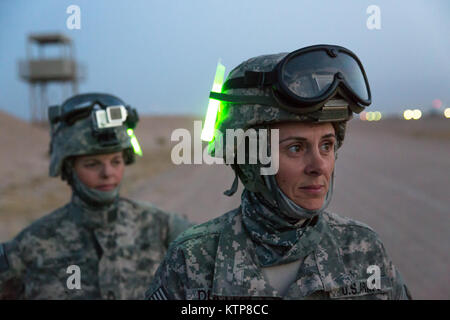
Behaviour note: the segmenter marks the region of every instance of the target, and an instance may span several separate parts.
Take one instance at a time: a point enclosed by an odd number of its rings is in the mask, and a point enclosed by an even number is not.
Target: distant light
[[[379,121],[381,118],[381,114],[379,111],[371,112],[365,112],[365,111],[360,113],[360,119],[364,121]]]
[[[360,113],[360,120],[364,121],[367,120],[367,112],[364,111]]]
[[[405,120],[409,120],[413,118],[413,111],[409,109],[408,109],[404,111],[403,115]]]
[[[444,111],[444,115],[446,118],[450,118],[450,108],[446,108]]]
[[[412,110],[408,109],[404,111],[403,115],[406,120],[410,120],[412,119],[417,120],[421,118],[422,114],[422,112],[418,109],[416,109]]]
[[[413,113],[412,118],[415,120],[417,120],[421,118],[422,114],[422,113],[419,109],[415,109],[414,111],[413,109]]]
[[[382,117],[382,116],[381,112],[377,111],[375,113],[375,121],[379,121]]]
[[[442,106],[442,101],[440,99],[436,99],[432,101],[432,107],[436,109],[440,109]]]

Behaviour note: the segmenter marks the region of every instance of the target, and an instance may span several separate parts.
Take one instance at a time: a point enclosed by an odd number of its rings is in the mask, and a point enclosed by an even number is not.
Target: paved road
[[[335,192],[329,209],[341,215],[351,217],[366,223],[376,230],[382,239],[389,254],[401,272],[414,297],[418,299],[450,299],[450,221],[449,216],[450,200],[448,188],[450,174],[450,140],[419,139],[413,135],[402,134],[357,121],[352,121],[343,147],[340,151],[336,166]],[[161,174],[140,188],[132,197],[152,202],[164,209],[186,214],[193,221],[202,222],[220,215],[225,212],[238,206],[240,192],[231,198],[224,196],[223,191],[230,187],[234,177],[230,168],[216,165],[182,165]]]

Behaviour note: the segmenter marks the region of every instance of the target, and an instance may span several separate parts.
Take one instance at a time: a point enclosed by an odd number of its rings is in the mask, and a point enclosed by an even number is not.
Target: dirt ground
[[[418,299],[450,299],[450,265],[450,199],[449,195],[450,161],[450,120],[441,118],[429,118],[416,121],[407,121],[396,119],[387,119],[377,122],[354,120],[350,122],[345,142],[337,159],[335,190],[329,209],[341,215],[351,217],[367,224],[377,231],[384,243],[388,253],[402,274],[414,297]],[[139,159],[136,164],[127,168],[122,190],[122,194],[131,198],[149,201],[163,209],[179,213],[198,223],[214,218],[238,206],[240,202],[240,192],[229,198],[222,193],[231,186],[234,176],[231,169],[223,165],[174,165],[170,160],[171,150],[175,143],[170,141],[171,132],[178,127],[192,130],[194,117],[161,117],[143,117],[136,132],[144,152],[144,157]],[[0,158],[0,241],[6,241],[37,218],[66,203],[70,198],[70,190],[61,180],[48,177],[48,132],[46,128],[32,126],[0,111],[0,143],[3,151]]]

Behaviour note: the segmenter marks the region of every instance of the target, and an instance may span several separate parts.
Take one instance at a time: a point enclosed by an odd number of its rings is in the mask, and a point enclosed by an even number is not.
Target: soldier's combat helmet
[[[139,119],[136,109],[132,108],[117,97],[109,94],[94,93],[76,95],[66,100],[62,105],[49,107],[48,114],[51,128],[50,133],[51,137],[50,146],[50,161],[49,174],[54,177],[61,175],[63,180],[70,178],[64,170],[65,161],[73,156],[113,153],[123,150],[125,164],[132,164],[135,160],[135,153],[140,154],[140,149],[133,131]]]
[[[232,129],[266,128],[271,124],[285,122],[329,122],[334,126],[337,140],[337,149],[341,146],[344,139],[347,121],[351,119],[353,113],[359,113],[371,103],[371,95],[368,81],[362,64],[354,53],[344,47],[329,45],[317,45],[286,53],[258,56],[243,62],[229,73],[220,93],[211,92],[209,97],[221,101],[218,112],[215,127],[221,133],[222,141],[210,141],[209,150],[211,155],[216,156],[216,148],[221,148],[220,156],[226,157],[226,129]],[[262,193],[266,199],[273,203],[275,199],[260,173],[261,164],[235,164],[231,165],[246,188],[253,192]],[[236,191],[237,179],[231,189],[225,193],[229,195]]]

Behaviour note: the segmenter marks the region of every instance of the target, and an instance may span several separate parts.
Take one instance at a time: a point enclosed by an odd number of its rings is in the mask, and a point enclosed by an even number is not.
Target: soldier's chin
[[[294,201],[296,204],[303,208],[307,210],[318,210],[321,208],[322,208],[324,202],[324,198],[319,198],[321,199],[312,199],[308,200]]]

